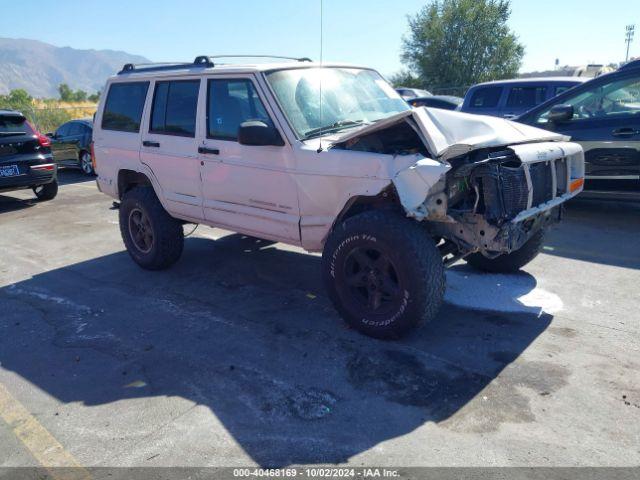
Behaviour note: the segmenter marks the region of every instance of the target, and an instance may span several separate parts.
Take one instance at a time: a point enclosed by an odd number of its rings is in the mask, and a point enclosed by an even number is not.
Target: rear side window
[[[8,136],[15,134],[34,134],[33,130],[30,126],[26,120],[26,118],[21,115],[16,114],[2,115],[0,113],[0,136],[5,136],[1,134],[5,134]]]
[[[488,108],[497,107],[499,99],[502,92],[502,87],[483,87],[475,90],[472,95],[470,103],[470,107],[475,108]]]
[[[197,108],[200,80],[188,80],[186,81],[168,81],[156,82],[150,127],[150,132],[160,134],[195,137]]]
[[[541,103],[545,100],[546,92],[546,86],[526,86],[524,87],[514,87],[510,90],[506,105],[507,107],[524,108],[531,108]]]
[[[129,82],[127,83],[114,83],[110,87],[105,105],[102,121],[102,128],[106,130],[110,130],[139,133],[141,119],[148,88],[150,82]]]
[[[228,140],[237,140],[238,129],[241,123],[250,120],[259,120],[269,125],[272,123],[251,81],[247,79],[236,79],[232,80],[209,80],[208,85],[207,116],[207,137]]]

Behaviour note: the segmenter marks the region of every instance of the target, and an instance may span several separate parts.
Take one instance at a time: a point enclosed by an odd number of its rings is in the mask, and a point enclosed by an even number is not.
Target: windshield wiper
[[[304,135],[303,139],[308,139],[319,134],[330,133],[338,131],[344,128],[359,125],[366,124],[365,120],[341,120],[326,126],[315,128],[309,131]]]
[[[0,132],[0,136],[17,136],[26,135],[26,132]]]

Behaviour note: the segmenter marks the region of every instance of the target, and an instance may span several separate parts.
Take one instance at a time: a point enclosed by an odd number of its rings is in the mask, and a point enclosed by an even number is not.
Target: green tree
[[[96,103],[99,101],[101,93],[100,91],[88,96],[88,100],[91,102]]]
[[[389,80],[394,87],[422,88],[426,87],[423,81],[411,72],[407,70],[403,70],[391,76]]]
[[[73,100],[77,102],[83,102],[87,100],[87,93],[82,90],[78,90],[73,93]]]
[[[60,97],[61,100],[65,102],[69,102],[74,101],[74,93],[70,87],[66,84],[64,83],[59,85],[58,90]]]
[[[401,60],[408,68],[411,73],[418,77],[424,86],[431,89],[467,86],[480,82],[517,76],[525,50],[507,24],[510,13],[510,0],[434,0],[423,8],[414,16],[409,18],[410,34],[403,39]]]

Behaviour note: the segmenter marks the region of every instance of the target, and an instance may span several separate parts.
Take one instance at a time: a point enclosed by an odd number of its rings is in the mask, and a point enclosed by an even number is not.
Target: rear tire
[[[418,223],[391,212],[369,211],[349,218],[337,225],[331,233],[324,248],[322,262],[324,279],[329,296],[340,314],[352,327],[369,336],[387,339],[399,338],[421,323],[433,319],[441,306],[445,288],[444,268],[441,256],[434,242]]]
[[[94,172],[91,154],[87,151],[82,150],[79,155],[79,166],[82,171],[85,175],[92,176],[95,174]]]
[[[143,268],[151,270],[159,270],[167,268],[175,263],[180,257],[183,251],[184,237],[182,224],[167,213],[151,188],[147,187],[137,187],[124,194],[119,211],[119,219],[121,234],[128,252],[134,261]]]
[[[495,273],[512,273],[516,272],[533,260],[538,255],[542,248],[546,232],[545,228],[541,228],[519,249],[510,253],[501,255],[492,259],[487,258],[480,253],[475,253],[470,255],[465,258],[468,264],[477,269],[488,272]]]
[[[53,199],[57,196],[58,190],[58,183],[55,178],[52,182],[34,187],[33,188],[34,193],[39,201],[48,201]]]

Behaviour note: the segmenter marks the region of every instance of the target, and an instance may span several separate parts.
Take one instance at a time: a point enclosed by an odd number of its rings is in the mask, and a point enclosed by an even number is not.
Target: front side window
[[[511,108],[521,108],[528,109],[540,104],[545,100],[546,92],[546,87],[542,86],[525,86],[521,87],[514,87],[510,90],[506,105]]]
[[[242,122],[252,120],[259,120],[271,126],[273,125],[258,95],[252,82],[248,79],[212,79],[208,81],[207,108],[207,137],[225,140],[237,141],[238,130]]]
[[[561,103],[573,106],[574,111],[572,121],[597,119],[637,118],[640,122],[640,78],[632,77],[598,85],[579,92],[565,99]],[[552,107],[540,113],[536,121],[541,124],[547,123],[549,113]]]
[[[196,118],[200,81],[195,79],[185,81],[168,81],[156,82],[150,125],[150,133],[192,137],[195,137],[196,125]]]
[[[472,95],[470,105],[473,108],[492,108],[497,106],[502,92],[502,87],[483,87],[475,90]]]
[[[150,82],[128,82],[126,83],[113,83],[110,87],[104,109],[102,121],[102,128],[106,130],[111,130],[136,133],[139,132],[141,119],[148,88]]]
[[[267,73],[266,77],[282,109],[298,138],[305,139],[325,133],[334,132],[357,125],[369,124],[411,108],[393,88],[375,71],[361,69],[328,67],[330,68],[299,68],[279,70]]]

